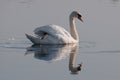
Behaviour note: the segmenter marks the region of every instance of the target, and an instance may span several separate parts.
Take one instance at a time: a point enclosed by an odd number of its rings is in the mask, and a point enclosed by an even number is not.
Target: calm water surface
[[[119,0],[74,0],[68,1],[60,0],[58,1],[54,0],[50,1],[44,0],[45,1],[35,0],[0,0],[0,80],[56,80],[110,80],[120,80],[120,62],[119,64],[120,58],[120,20],[119,16],[120,12],[120,4]],[[27,40],[24,34],[26,33],[33,34],[32,32],[36,27],[48,24],[56,24],[62,26],[69,31],[69,23],[68,21],[69,13],[74,10],[78,10],[83,16],[84,24],[76,20],[76,24],[80,39],[80,43],[76,46],[77,45],[45,45],[33,46],[31,42]],[[75,74],[71,72],[70,64],[73,64],[73,67],[77,67],[81,62],[82,64],[81,71]]]

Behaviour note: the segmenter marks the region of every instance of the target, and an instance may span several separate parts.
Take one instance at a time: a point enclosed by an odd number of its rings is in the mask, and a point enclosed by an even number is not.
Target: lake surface
[[[120,0],[73,0],[69,1],[61,0],[52,0],[48,1],[46,0],[42,1],[38,0],[0,0],[0,80],[56,80],[110,80],[120,80],[120,62],[119,64],[120,58],[120,4]],[[69,31],[69,22],[68,18],[71,11],[76,10],[80,12],[84,21],[83,24],[76,19],[76,24],[80,39],[80,43],[77,46],[73,45],[45,45],[33,46],[31,42],[25,37],[25,33],[33,34],[33,30],[38,27],[48,24],[55,24],[59,25],[63,27]],[[70,63],[73,63],[75,67],[82,63],[81,71],[75,74],[72,73],[70,67],[69,68]],[[73,60],[71,58],[72,56]]]

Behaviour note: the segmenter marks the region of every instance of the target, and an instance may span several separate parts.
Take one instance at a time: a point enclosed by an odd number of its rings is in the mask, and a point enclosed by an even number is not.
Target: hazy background
[[[78,31],[80,35],[81,40],[85,40],[104,41],[108,41],[113,42],[120,41],[120,36],[119,38],[120,30],[119,26],[120,24],[120,17],[119,19],[120,9],[119,0],[74,0],[76,1],[72,0],[68,1],[68,0],[63,1],[63,0],[39,0],[0,0],[0,36],[2,36],[1,39],[7,39],[12,37],[17,38],[21,38],[25,37],[24,34],[25,33],[32,33],[32,29],[33,31],[36,27],[48,24],[56,24],[64,27],[69,30],[69,23],[68,18],[71,11],[75,10],[79,11],[82,15],[83,17],[84,23],[80,23],[79,21],[76,22],[77,24]]]
[[[120,72],[119,67],[120,69],[120,62],[119,64],[120,58],[120,1],[118,0],[0,0],[0,79],[3,80],[33,80],[37,79],[50,80],[54,79],[59,80],[89,80],[120,80],[120,75],[119,77]],[[78,53],[77,60],[76,64],[82,62],[83,62],[83,68],[82,72],[78,75],[71,75],[68,69],[68,62],[69,58],[66,59],[58,62],[54,62],[49,64],[43,61],[38,60],[34,59],[33,55],[31,55],[25,56],[24,54],[26,50],[26,47],[30,46],[32,44],[26,38],[24,34],[27,33],[32,34],[33,30],[37,27],[48,24],[55,24],[59,25],[63,27],[69,31],[69,14],[74,10],[76,10],[80,12],[84,21],[82,24],[80,21],[76,20],[76,24],[80,39],[81,43],[80,45],[80,49]]]

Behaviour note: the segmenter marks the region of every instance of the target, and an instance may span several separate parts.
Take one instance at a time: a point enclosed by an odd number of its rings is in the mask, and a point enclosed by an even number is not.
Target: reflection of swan
[[[57,45],[53,44],[55,45],[34,45],[28,48],[26,54],[28,54],[32,52],[34,52],[34,57],[41,60],[50,61],[55,61],[60,60],[64,58],[70,53],[72,47],[73,49],[74,45],[75,44],[67,45]]]
[[[71,44],[69,45],[34,45],[28,48],[26,54],[32,53],[33,52],[34,53],[34,57],[41,60],[50,61],[57,61],[63,59],[69,54],[70,54],[69,64],[69,68],[72,73],[76,73],[81,70],[81,68],[82,64],[81,63],[78,67],[74,67],[74,63],[77,52],[77,44]]]
[[[71,35],[68,33],[70,32],[68,32],[63,28],[59,26],[55,25],[48,25],[39,27],[34,30],[34,32],[37,36],[36,37],[26,34],[26,36],[29,40],[35,44],[62,44],[75,43],[79,42],[79,38],[77,32],[75,24],[75,20],[73,19],[77,18],[82,21],[81,17],[82,17],[77,11],[73,11],[70,15],[70,19],[69,17],[70,21],[70,25]]]
[[[78,65],[80,66],[76,67],[75,68],[74,64],[77,52],[78,46],[74,46],[76,47],[72,48],[72,50],[70,54],[69,65],[69,70],[73,73],[71,74],[75,74],[79,71],[81,71],[82,63]]]

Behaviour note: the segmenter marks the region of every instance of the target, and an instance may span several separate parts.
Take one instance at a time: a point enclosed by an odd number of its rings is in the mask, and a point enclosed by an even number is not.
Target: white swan
[[[79,41],[79,39],[75,24],[75,18],[77,18],[83,22],[84,21],[80,18],[82,17],[77,11],[73,11],[70,15],[70,19],[69,17],[70,22],[70,26],[71,36],[69,32],[68,32],[63,28],[59,26],[55,25],[48,25],[39,27],[34,30],[34,32],[36,35],[35,37],[30,35],[26,34],[26,36],[32,43],[37,44],[65,44],[74,43],[78,43]]]

